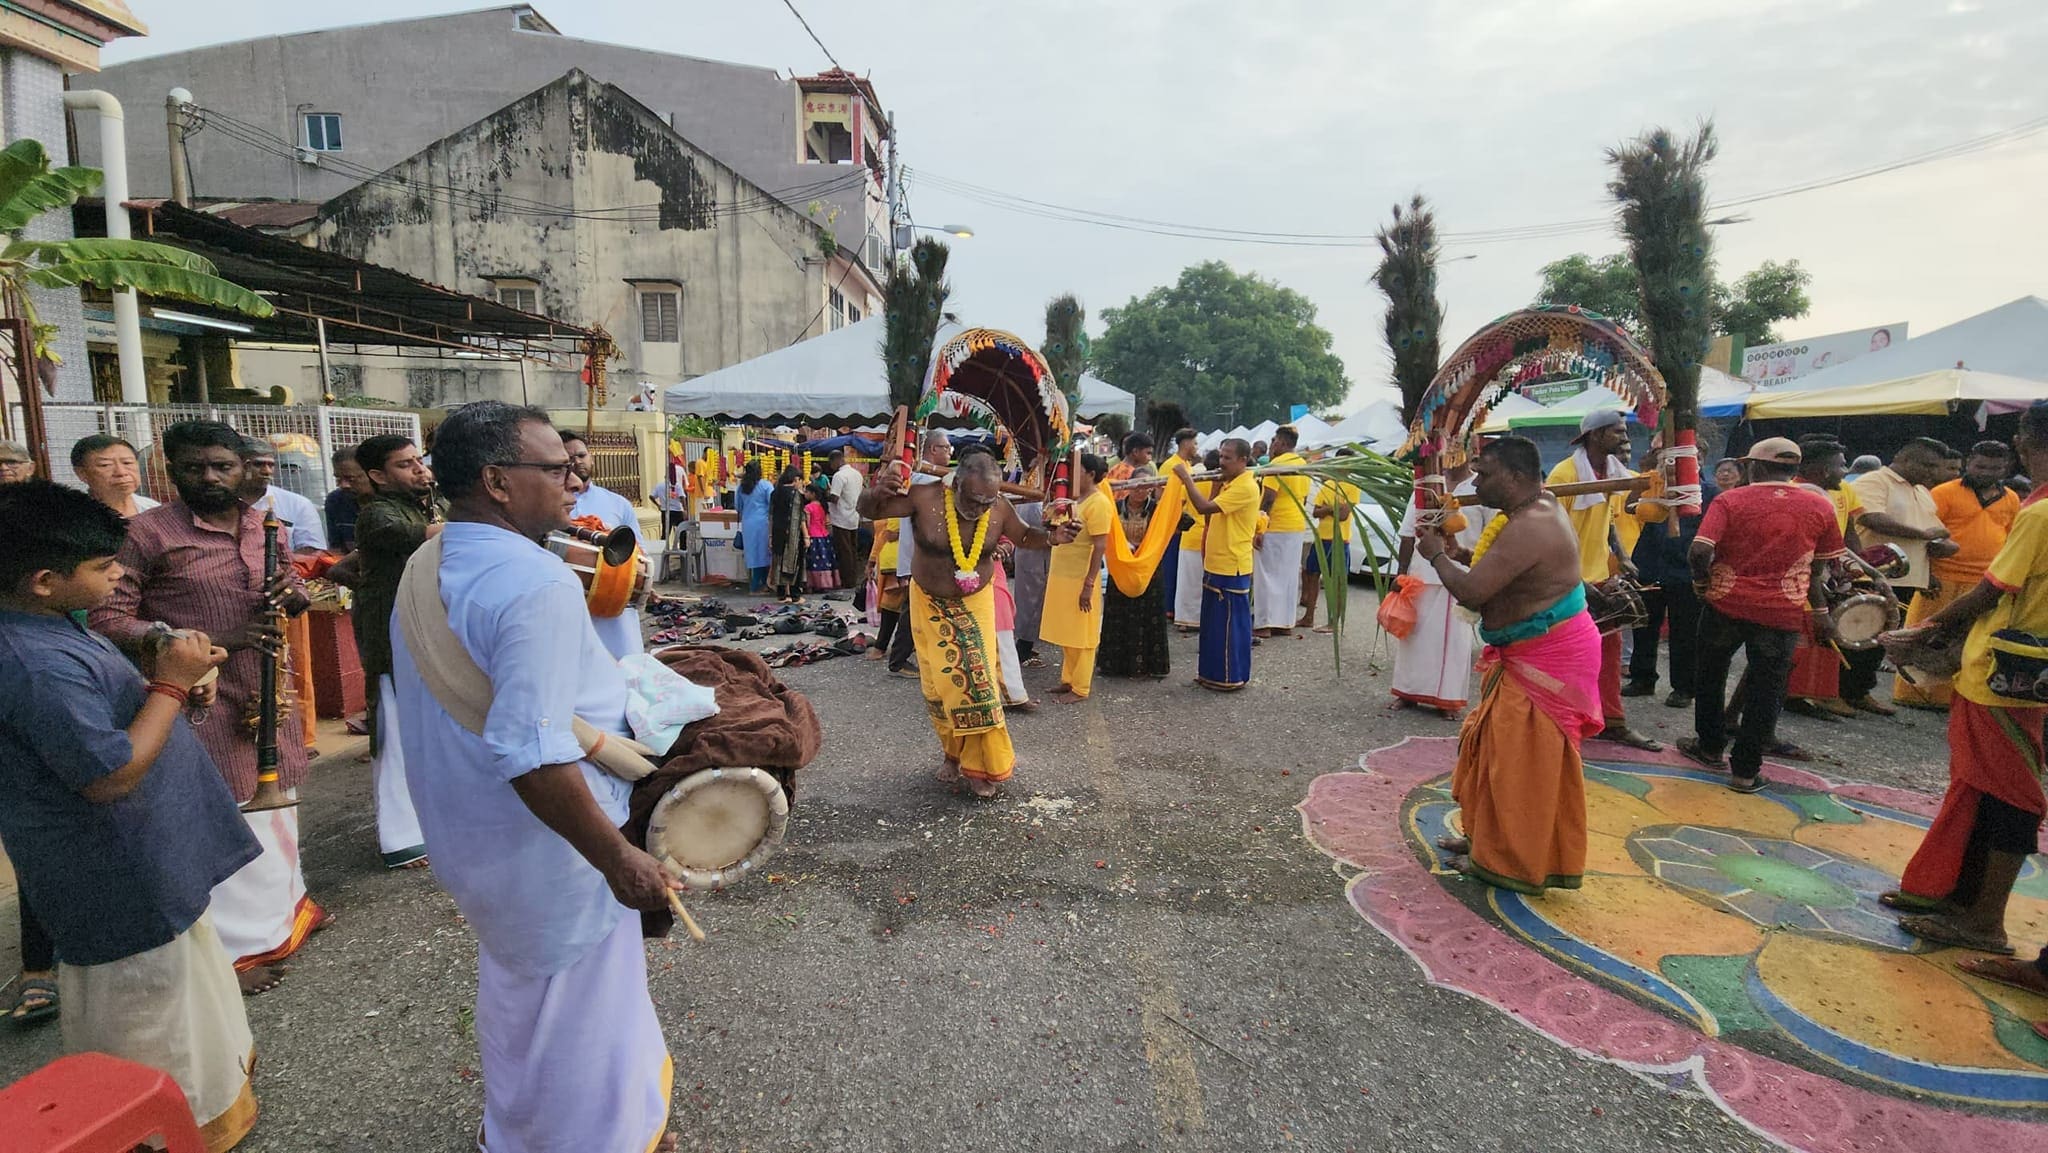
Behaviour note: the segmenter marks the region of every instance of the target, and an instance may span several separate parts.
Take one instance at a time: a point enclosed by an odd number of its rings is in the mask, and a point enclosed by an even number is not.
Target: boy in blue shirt
[[[230,1149],[252,1127],[257,1111],[248,1073],[254,1048],[235,974],[206,914],[212,888],[260,853],[260,848],[182,712],[211,696],[194,685],[228,656],[201,634],[178,635],[157,648],[147,679],[110,642],[85,628],[71,615],[106,600],[122,573],[115,557],[127,534],[125,521],[85,493],[33,480],[0,489],[0,632],[0,833],[36,913],[56,943],[65,1049],[102,1051],[167,1072],[180,1084],[211,1150]]]

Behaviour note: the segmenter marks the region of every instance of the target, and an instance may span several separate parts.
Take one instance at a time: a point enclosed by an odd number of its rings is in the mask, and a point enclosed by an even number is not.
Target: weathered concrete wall
[[[819,228],[672,132],[660,119],[615,88],[574,73],[423,151],[389,173],[390,179],[362,186],[328,203],[315,236],[323,248],[406,272],[461,291],[490,296],[494,278],[521,278],[539,284],[541,311],[577,324],[601,326],[613,334],[622,355],[611,367],[612,403],[621,406],[640,382],[661,386],[738,362],[823,331],[824,269]],[[516,369],[465,362],[408,362],[400,369],[365,362],[361,387],[366,393],[424,408],[476,398],[480,389],[501,397],[518,397]],[[638,281],[671,281],[681,286],[680,346],[642,344]],[[573,408],[582,400],[573,372],[528,371],[527,394],[536,402]],[[634,206],[630,212],[582,212],[582,206]]]
[[[799,163],[797,89],[772,69],[663,53],[521,29],[513,10],[502,8],[243,41],[133,61],[105,69],[92,82],[118,95],[137,126],[150,124],[172,86],[191,89],[200,105],[223,114],[215,126],[192,137],[189,147],[198,197],[326,200],[576,68],[620,87],[674,125],[676,131],[765,189],[789,189],[852,174],[852,167]],[[867,181],[821,198],[841,208],[834,229],[841,244],[856,248],[869,227],[882,228],[882,189]],[[169,178],[165,133],[135,128],[129,141],[132,186],[137,197],[166,196]],[[343,152],[301,164],[280,141],[299,142],[301,112],[337,113],[343,117]],[[251,133],[225,120],[230,117],[274,138],[266,149],[241,138]],[[81,141],[86,163],[96,163],[96,142]]]

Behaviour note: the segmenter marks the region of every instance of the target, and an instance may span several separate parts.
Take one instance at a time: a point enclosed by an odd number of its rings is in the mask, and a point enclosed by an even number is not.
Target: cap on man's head
[[[1786,437],[1771,437],[1755,442],[1743,459],[1777,464],[1796,465],[1802,462],[1802,453],[1797,443]]]
[[[1591,433],[1602,429],[1625,426],[1626,415],[1620,409],[1601,409],[1587,413],[1581,420],[1578,434],[1573,438],[1574,444]]]

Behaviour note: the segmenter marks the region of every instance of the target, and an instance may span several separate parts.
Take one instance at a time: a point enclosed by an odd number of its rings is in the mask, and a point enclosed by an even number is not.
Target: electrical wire
[[[1376,244],[1376,235],[1259,230],[1203,225],[1098,211],[1039,200],[918,169],[905,168],[905,178],[970,201],[1017,214],[1062,222],[1189,239],[1277,246],[1351,248]],[[2048,115],[2004,129],[1876,165],[1712,203],[1708,210],[1719,212],[1829,188],[1991,149],[2048,130]],[[1603,232],[1614,227],[1611,216],[1439,233],[1444,247],[1463,247],[1559,238]]]
[[[845,72],[844,68],[840,65],[836,58],[812,29],[807,20],[798,10],[791,0],[782,0],[790,12],[799,22],[808,36],[826,57],[836,70]]]

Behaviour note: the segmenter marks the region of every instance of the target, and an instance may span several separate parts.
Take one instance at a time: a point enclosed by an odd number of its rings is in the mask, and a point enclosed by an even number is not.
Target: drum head
[[[783,838],[788,812],[787,798],[775,778],[761,769],[751,768],[701,770],[676,783],[657,803],[648,823],[647,849],[691,889],[720,889],[747,874],[770,854]]]
[[[1876,645],[1878,636],[1891,626],[1891,600],[1878,594],[1862,594],[1847,599],[1835,607],[1831,613],[1841,645],[1846,648],[1865,649]]]

